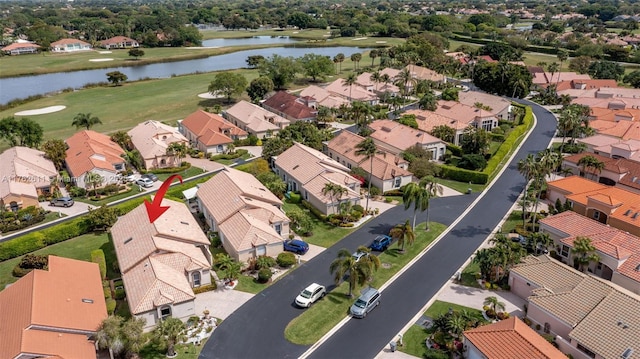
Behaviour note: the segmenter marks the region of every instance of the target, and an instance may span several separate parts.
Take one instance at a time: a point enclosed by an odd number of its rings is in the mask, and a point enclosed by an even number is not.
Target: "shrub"
[[[347,228],[354,227],[354,223],[340,223],[339,226],[342,227]]]
[[[86,189],[80,187],[74,186],[69,189],[69,193],[71,197],[82,197],[86,196]]]
[[[399,189],[392,189],[394,190],[390,190],[384,193],[385,196],[403,196],[403,191]]]
[[[377,196],[381,194],[381,190],[378,188],[374,186],[372,186],[370,190],[370,196]]]
[[[302,198],[300,193],[293,192],[289,192],[288,195],[289,196],[288,201],[290,203],[296,204],[301,202]]]
[[[463,155],[463,151],[461,147],[453,144],[447,144],[446,147],[448,151],[450,151],[453,156],[460,157]]]
[[[111,290],[109,286],[104,286],[106,287],[103,287],[104,298],[107,299],[111,299],[112,297],[112,295]]]
[[[281,252],[277,257],[276,261],[278,265],[284,268],[286,268],[290,267],[296,263],[297,262],[294,254],[290,252]]]
[[[123,288],[119,288],[115,290],[115,299],[117,300],[121,300],[125,298],[126,294],[124,289]]]
[[[470,182],[476,184],[486,184],[488,181],[488,176],[486,173],[467,170],[447,165],[439,165],[441,172],[441,177],[445,179],[450,179],[455,181],[464,182]]]
[[[91,251],[90,256],[91,254],[91,262],[96,263],[98,264],[101,276],[102,279],[106,278],[107,271],[106,266],[106,261],[104,253],[101,249],[99,249]]]
[[[264,255],[257,257],[255,263],[257,269],[261,269],[268,268],[275,266],[276,262],[274,258]]]
[[[188,162],[183,161],[180,167],[173,167],[165,168],[155,169],[148,171],[151,173],[157,174],[161,174],[174,173],[184,171],[190,168],[191,164]]]
[[[363,208],[361,205],[357,204],[352,206],[352,211],[356,211],[361,213],[361,214],[365,212],[364,206]]]
[[[515,149],[516,143],[521,136],[530,128],[533,122],[533,116],[531,107],[514,104],[514,106],[520,107],[525,109],[525,114],[523,117],[522,125],[517,126],[505,139],[494,155],[489,160],[483,172],[488,175],[492,175],[500,164],[511,151]]]
[[[258,282],[262,283],[266,283],[267,282],[271,279],[272,275],[272,273],[270,269],[268,268],[263,268],[258,271]]]
[[[204,285],[194,288],[193,289],[194,294],[197,294],[209,291],[212,291],[216,289],[216,285],[214,284],[207,284],[209,285]]]
[[[491,133],[491,140],[496,142],[500,142],[504,141],[505,137],[504,134],[496,133]],[[498,128],[495,129],[499,129],[499,126]]]
[[[33,232],[5,242],[0,243],[0,261],[2,261],[20,256],[37,250],[45,247],[45,239],[44,230],[39,232]]]
[[[213,161],[220,160],[230,160],[238,158],[243,156],[247,154],[249,150],[243,149],[239,149],[230,154],[226,154],[212,155],[209,159]]]
[[[492,285],[490,282],[485,282],[484,284],[486,289],[491,289]]]
[[[307,209],[314,215],[319,219],[324,221],[326,218],[326,216],[316,208],[307,201],[303,200],[302,199],[301,204]]]
[[[488,164],[483,155],[477,154],[465,154],[458,163],[458,167],[474,171],[477,170],[482,170]]]
[[[535,326],[536,330],[540,331],[539,330],[541,329],[541,325],[540,324],[536,324]]]
[[[526,318],[523,318],[523,322],[529,326],[533,323],[532,322],[528,317],[524,317]]]
[[[107,311],[109,315],[113,315],[115,311],[116,305],[117,304],[116,300],[110,298],[106,300],[106,303]]]

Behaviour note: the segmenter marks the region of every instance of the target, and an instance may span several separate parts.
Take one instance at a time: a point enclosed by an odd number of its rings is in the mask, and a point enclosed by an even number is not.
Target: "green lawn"
[[[343,238],[354,230],[354,228],[345,228],[333,226],[317,218],[313,214],[309,213],[314,223],[314,225],[311,236],[301,238],[305,241],[312,244],[327,248],[331,246]],[[284,202],[283,209],[286,212],[296,208],[299,208],[305,211],[309,211],[301,205]]]
[[[522,211],[520,210],[513,210],[509,215],[507,219],[503,224],[501,229],[502,233],[509,233],[514,229],[515,229],[518,224],[522,225],[523,222],[522,217]]]
[[[164,181],[171,176],[175,174],[181,175],[180,176],[184,179],[189,178],[203,173],[205,170],[199,167],[192,166],[187,169],[183,171],[172,173],[165,173],[157,174],[158,180],[160,181]]]
[[[436,182],[444,186],[448,187],[461,193],[466,193],[469,188],[471,188],[473,192],[481,192],[485,189],[486,185],[476,184],[470,184],[466,182],[453,181],[448,179],[436,178]]]
[[[214,161],[221,164],[222,164],[226,166],[229,166],[237,162],[242,160],[246,160],[252,157],[252,153],[248,152],[243,155],[237,158],[233,159],[219,159]]]
[[[95,201],[89,198],[75,198],[76,201],[85,203],[93,205],[98,207],[121,199],[126,198],[144,191],[140,191],[137,185],[133,184],[129,190],[110,196],[106,197],[102,196],[100,200]],[[89,190],[87,195],[93,196],[93,191]]]
[[[45,214],[45,217],[43,221],[35,224],[32,226],[21,229],[14,231],[4,232],[3,235],[9,235],[9,234],[24,230],[31,227],[44,224],[58,219],[66,217],[68,215],[59,212],[54,209],[52,209],[50,213]]]
[[[52,245],[34,252],[32,254],[47,255],[51,254],[64,257],[87,261],[91,261],[90,252],[96,249],[102,249],[105,253],[107,265],[108,277],[113,278],[118,275],[112,264],[116,262],[115,251],[105,232],[100,234],[87,234],[59,243]],[[12,276],[12,270],[20,261],[22,257],[18,257],[6,261],[0,262],[0,289],[2,289],[8,284],[16,281],[19,279]]]
[[[311,345],[318,340],[346,316],[349,308],[355,299],[347,296],[349,283],[343,282],[322,300],[291,321],[285,329],[285,338],[291,342],[302,345]],[[395,274],[433,241],[439,235],[443,232],[446,226],[438,223],[431,223],[431,230],[427,232],[416,228],[417,237],[414,245],[406,247],[404,254],[399,253],[395,245],[378,256],[380,260],[387,268],[381,267],[376,273],[369,285],[378,288],[386,282]],[[357,296],[358,290],[356,289],[353,294]]]
[[[192,344],[180,344],[176,345],[176,350],[177,354],[176,359],[197,359],[203,347],[207,340],[206,338],[199,347]],[[140,357],[144,359],[166,359],[166,348],[159,348],[155,343],[149,342],[140,352]]]
[[[397,348],[403,352],[417,357],[424,358],[428,351],[425,342],[430,333],[428,330],[418,325],[412,325],[403,335],[403,346]],[[451,303],[436,300],[425,312],[424,315],[433,318],[441,314],[447,313],[450,308],[456,311],[466,310],[478,318],[482,320],[482,315],[480,310]]]
[[[465,286],[480,288],[482,288],[478,282],[476,276],[477,273],[480,273],[480,269],[478,264],[472,262],[463,269],[461,276],[461,284]]]

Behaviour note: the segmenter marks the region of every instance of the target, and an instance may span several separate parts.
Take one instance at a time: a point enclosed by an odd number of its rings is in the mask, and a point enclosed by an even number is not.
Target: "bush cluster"
[[[90,252],[91,259],[91,262],[96,263],[98,264],[100,272],[101,278],[104,279],[107,277],[107,272],[105,255],[102,249],[97,249]]]
[[[160,174],[175,173],[187,170],[191,167],[191,163],[184,161],[183,161],[180,167],[161,168],[148,171],[148,172],[156,174]]]
[[[258,282],[263,283],[264,283],[268,282],[271,278],[273,274],[272,275],[271,269],[267,268],[263,268],[258,271]]]
[[[13,269],[12,273],[14,277],[22,277],[27,274],[34,269],[43,269],[47,268],[48,264],[48,258],[46,255],[42,255],[26,254],[21,260]]]
[[[447,165],[439,165],[441,176],[442,178],[462,182],[470,182],[476,184],[486,184],[488,180],[488,176],[486,173],[467,170]]]
[[[217,287],[215,284],[215,282],[212,282],[213,284],[204,285],[194,288],[193,289],[194,294],[197,294],[215,290]]]
[[[296,263],[296,259],[294,254],[290,252],[282,252],[277,256],[276,260],[277,264],[281,267],[286,268],[290,267]]]
[[[514,149],[518,140],[531,126],[533,122],[533,116],[531,107],[515,104],[513,105],[525,109],[525,113],[522,120],[523,124],[515,128],[506,138],[494,155],[488,160],[487,165],[482,172],[490,176],[493,174],[505,157],[509,155],[510,151]]]
[[[326,219],[326,216],[316,208],[307,201],[306,200],[302,200],[301,203],[304,207],[310,211],[314,216],[323,221]]]
[[[219,160],[230,160],[239,158],[248,153],[248,150],[244,149],[239,149],[234,151],[234,153],[228,154],[211,155],[210,160],[214,161]]]

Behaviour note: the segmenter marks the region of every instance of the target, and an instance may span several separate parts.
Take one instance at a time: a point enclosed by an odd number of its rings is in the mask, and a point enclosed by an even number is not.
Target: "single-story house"
[[[192,146],[208,155],[215,154],[225,153],[230,145],[237,139],[239,140],[247,138],[248,133],[219,115],[206,112],[202,110],[198,110],[182,120],[178,120],[178,127],[180,132],[188,139]]]
[[[274,94],[262,102],[262,106],[266,109],[283,117],[293,122],[301,121],[305,121],[307,122],[315,120],[317,113],[317,105],[315,99],[308,97],[298,97],[285,91],[279,91]]]
[[[338,108],[343,105],[349,105],[350,103],[348,100],[342,97],[333,95],[332,93],[321,87],[314,85],[310,85],[300,91],[299,96],[302,98],[312,98],[315,102],[315,106],[311,106],[312,108],[317,109],[317,107],[321,106],[329,108]]]
[[[287,185],[287,190],[301,193],[303,199],[307,201],[324,214],[330,214],[339,213],[341,203],[350,201],[352,205],[360,204],[360,181],[349,174],[349,169],[321,152],[299,143],[294,143],[294,145],[276,157],[272,158],[274,171],[280,176]],[[340,196],[333,193],[323,193],[323,190],[328,183],[342,187],[344,191]]]
[[[70,176],[78,187],[86,188],[85,177],[89,172],[100,175],[103,179],[102,186],[114,183],[118,183],[120,180],[119,172],[125,170],[124,150],[117,144],[111,140],[109,136],[90,130],[84,130],[76,133],[66,140],[67,148],[66,153],[65,164]]]
[[[345,166],[351,170],[358,167],[371,175],[371,181],[372,185],[380,189],[382,193],[399,188],[411,182],[413,177],[412,173],[407,170],[408,166],[408,162],[398,156],[381,152],[375,155],[372,160],[368,160],[365,156],[356,154],[357,148],[355,147],[365,139],[357,134],[344,130],[326,143],[326,148],[325,152],[333,159]]]
[[[66,52],[87,51],[92,49],[90,44],[81,40],[70,38],[63,39],[50,43],[50,51],[55,53]]]
[[[151,169],[173,167],[179,167],[182,160],[171,154],[167,154],[167,149],[171,143],[181,143],[188,147],[189,143],[186,137],[181,134],[177,128],[166,125],[158,121],[149,120],[139,124],[128,132],[133,145],[138,151],[143,159],[145,169]]]
[[[367,91],[366,89],[356,84],[349,86],[345,84],[345,79],[339,78],[327,85],[325,89],[334,95],[341,97],[349,101],[358,101],[365,102],[371,105],[375,105],[378,104],[379,100],[378,96],[375,93]]]
[[[117,36],[100,41],[101,46],[107,49],[118,49],[135,48],[139,47],[139,43],[135,40],[124,36]]]
[[[477,103],[489,107],[487,111],[491,113],[501,120],[513,120],[512,111],[512,105],[510,101],[503,97],[490,94],[478,91],[462,91],[458,93],[458,101],[463,104],[468,106],[475,107]]]
[[[51,181],[57,177],[58,173],[53,163],[45,157],[45,153],[41,151],[27,147],[15,146],[3,152],[0,156],[0,206],[4,206],[6,210],[14,211],[31,206],[39,206],[39,196],[48,194],[50,191]]]
[[[242,100],[223,112],[223,116],[230,122],[237,126],[248,133],[254,135],[260,139],[269,138],[276,135],[281,130],[290,124],[289,120],[252,103]]]
[[[12,55],[31,54],[38,53],[41,46],[31,42],[15,42],[0,49],[2,51],[7,54]]]
[[[432,160],[438,160],[445,154],[446,146],[445,142],[423,131],[406,126],[391,120],[377,120],[368,125],[374,132],[369,135],[374,141],[384,152],[394,155],[399,155],[407,149],[413,146],[418,145],[424,149],[430,151],[432,155]]]
[[[102,280],[98,264],[50,255],[47,269],[42,270],[38,269],[33,270],[0,292],[0,318],[2,337],[0,348],[0,358],[48,358],[97,359],[95,335],[100,324],[107,316]]]
[[[161,205],[168,207],[167,211],[150,224],[145,204],[141,205],[118,219],[111,229],[111,234],[130,310],[135,317],[146,319],[145,330],[152,330],[158,322],[167,317],[174,317],[186,321],[192,316],[200,315],[195,310],[193,288],[212,284],[212,256],[209,249],[210,242],[191,212],[184,203],[163,199]]]
[[[226,166],[212,178],[199,186],[196,195],[199,208],[212,232],[216,232],[228,254],[239,262],[246,262],[251,259],[263,255],[275,257],[283,251],[283,240],[289,236],[290,230],[290,221],[282,209],[283,202],[272,193],[252,175]]]
[[[438,103],[438,108],[434,111],[435,113],[452,119],[452,120],[464,123],[468,126],[473,126],[477,128],[481,128],[487,131],[491,131],[493,128],[497,127],[499,123],[498,118],[493,112],[464,104],[460,102],[439,100]]]

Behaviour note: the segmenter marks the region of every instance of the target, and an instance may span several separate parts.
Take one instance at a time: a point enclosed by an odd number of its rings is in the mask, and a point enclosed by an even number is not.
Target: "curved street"
[[[419,260],[382,292],[381,305],[364,320],[350,320],[309,356],[316,358],[374,358],[401,329],[414,316],[473,253],[492,231],[517,199],[524,186],[524,178],[517,172],[517,162],[530,153],[536,153],[546,148],[554,135],[556,124],[554,115],[540,106],[528,102],[537,118],[537,124],[510,164],[474,207],[436,244]],[[303,311],[292,305],[293,298],[307,283],[316,282],[333,289],[334,285],[328,267],[341,247],[353,250],[359,245],[368,244],[375,234],[386,233],[394,225],[410,217],[403,207],[396,207],[375,218],[312,260],[303,265],[251,299],[225,320],[214,332],[200,354],[200,358],[297,358],[310,347],[291,344],[284,337],[284,329],[289,322]],[[479,195],[475,194],[433,199],[431,206],[431,220],[451,225]]]

